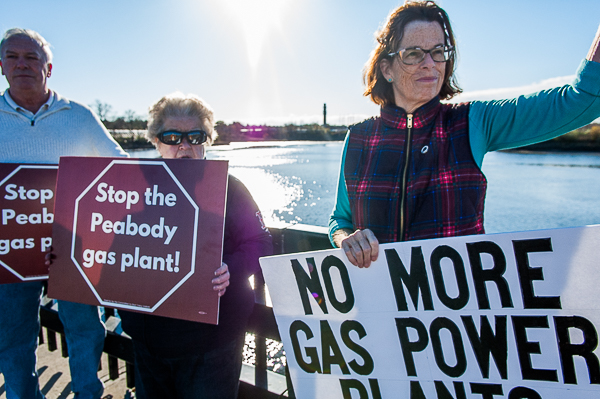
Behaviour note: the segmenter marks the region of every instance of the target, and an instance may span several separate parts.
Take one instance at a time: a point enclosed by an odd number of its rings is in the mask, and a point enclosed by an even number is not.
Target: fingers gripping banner
[[[350,265],[341,249],[261,258],[261,264],[286,352],[297,398],[483,398],[600,398],[600,368],[597,332],[600,326],[600,263],[600,225],[580,228],[448,238],[380,245],[379,259],[366,270]]]

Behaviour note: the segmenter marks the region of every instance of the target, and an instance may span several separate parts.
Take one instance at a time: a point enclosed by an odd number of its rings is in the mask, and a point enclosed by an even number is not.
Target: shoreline
[[[600,143],[596,142],[567,142],[563,141],[559,142],[547,141],[545,142],[537,143],[532,145],[505,150],[502,150],[509,152],[532,153],[555,152],[562,153],[566,152],[579,153],[600,153]]]
[[[600,142],[579,141],[567,142],[563,141],[559,142],[554,142],[553,140],[501,151],[528,153],[553,152],[565,152],[600,153]],[[121,139],[121,137],[114,137],[122,148],[126,150],[154,149],[153,145],[147,141],[143,142],[139,140]],[[344,140],[316,140],[312,139],[310,140],[252,140],[228,142],[216,142],[212,145],[216,147],[236,143],[263,143],[288,141],[301,142],[314,142],[316,141],[325,143],[330,142],[340,142]]]

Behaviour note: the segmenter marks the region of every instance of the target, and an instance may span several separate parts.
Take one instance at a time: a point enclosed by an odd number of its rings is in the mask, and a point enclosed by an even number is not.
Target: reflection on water
[[[334,201],[336,183],[342,146],[342,142],[291,142],[233,143],[229,145],[209,147],[206,158],[217,160],[228,160],[231,174],[240,179],[248,188],[262,212],[267,224],[273,226],[283,223],[293,224],[298,223],[326,226]],[[133,157],[156,157],[156,151],[151,150],[131,152]]]
[[[531,154],[499,152],[486,155],[482,169],[488,179],[488,191],[485,212],[485,226],[488,233],[541,229],[600,224],[600,156],[596,154],[575,154],[569,153]],[[262,143],[234,143],[230,145],[210,147],[207,155],[209,159],[229,159],[230,172],[244,182],[260,207],[268,224],[273,226],[279,223],[300,223],[326,226],[334,201],[342,142],[266,142]],[[131,153],[136,157],[156,157],[157,153],[153,150]]]
[[[600,154],[572,153],[517,153],[497,152],[486,155],[482,168],[489,182],[485,216],[486,231],[490,233],[580,226],[600,223]]]
[[[487,154],[482,168],[489,182],[485,213],[485,225],[487,233],[517,231],[600,224],[600,156],[587,154],[527,154],[502,152]],[[230,172],[244,182],[264,214],[267,224],[273,226],[280,222],[309,224],[326,226],[334,202],[342,143],[302,142],[268,142],[264,143],[236,143],[226,146],[217,146],[210,148],[207,155],[209,159],[229,160]],[[269,342],[269,352],[279,354],[268,359],[274,370],[285,363],[285,358],[281,356],[281,344]],[[254,345],[252,336],[247,336],[247,345],[244,352],[244,362],[254,363]],[[154,158],[158,156],[154,149],[131,153],[133,157]]]
[[[303,220],[298,216],[294,216],[293,211],[299,200],[303,197],[304,193],[302,181],[297,177],[293,176],[289,177],[283,176],[266,170],[241,167],[231,167],[231,174],[241,180],[251,191],[253,198],[260,207],[265,223],[271,226],[275,226],[281,221],[293,217],[292,222],[300,222]],[[285,215],[289,215],[286,219]]]
[[[212,147],[206,156],[210,159],[229,159],[231,173],[244,182],[251,192],[263,213],[266,223],[275,226],[280,223],[301,223],[325,226],[334,201],[335,187],[339,165],[339,159],[342,147],[340,142],[289,142],[235,143],[230,145]]]

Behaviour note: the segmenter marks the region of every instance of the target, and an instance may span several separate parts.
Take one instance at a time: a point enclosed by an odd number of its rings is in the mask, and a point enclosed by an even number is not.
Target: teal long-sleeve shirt
[[[585,60],[580,64],[576,78],[572,84],[506,100],[472,101],[469,112],[469,141],[475,162],[481,167],[484,156],[487,152],[519,147],[545,141],[561,135],[585,125],[600,116],[600,63]],[[333,233],[342,228],[353,229],[351,210],[344,175],[344,167],[348,141],[347,134],[343,149],[335,204],[329,220],[329,234],[331,242]]]

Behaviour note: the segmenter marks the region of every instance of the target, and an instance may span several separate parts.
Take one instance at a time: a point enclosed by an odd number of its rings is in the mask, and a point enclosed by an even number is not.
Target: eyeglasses
[[[451,46],[438,46],[429,50],[425,50],[417,47],[402,49],[396,52],[387,54],[390,58],[398,54],[402,62],[407,65],[415,65],[421,63],[424,59],[426,54],[430,54],[434,62],[447,62],[453,55],[455,49]]]
[[[162,132],[157,135],[158,140],[164,144],[169,145],[180,145],[185,137],[190,145],[199,145],[207,141],[208,136],[206,132],[202,130],[196,130],[194,131],[186,132],[172,131],[168,131]]]

